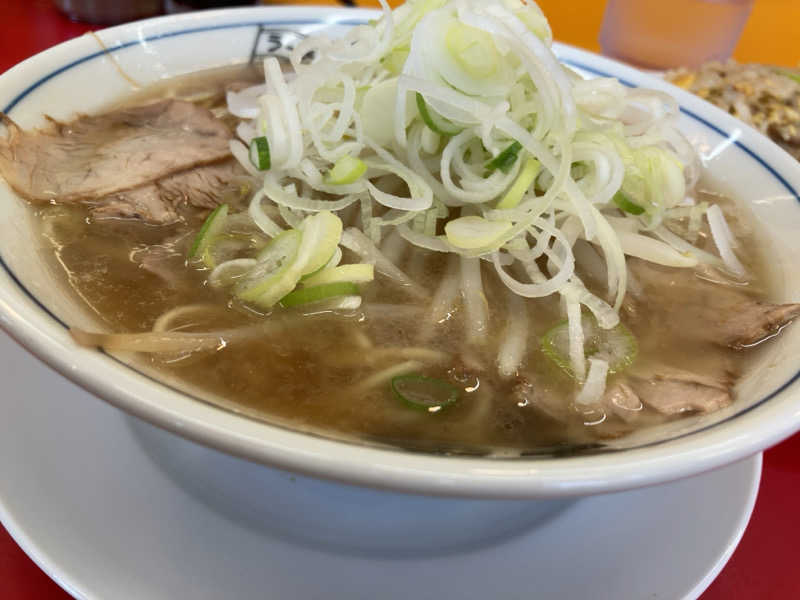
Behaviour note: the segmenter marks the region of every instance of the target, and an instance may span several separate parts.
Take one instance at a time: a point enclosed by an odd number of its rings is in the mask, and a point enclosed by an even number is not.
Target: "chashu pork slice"
[[[661,366],[652,373],[647,374],[640,372],[630,377],[627,386],[640,399],[643,404],[665,415],[675,415],[688,412],[699,413],[710,413],[730,405],[732,401],[731,378],[712,375],[702,375],[679,369]]]
[[[227,127],[208,110],[191,103],[177,100],[165,100],[141,106],[120,109],[96,116],[82,116],[69,123],[62,123],[51,119],[48,126],[34,131],[24,131],[5,115],[0,115],[7,131],[0,139],[0,173],[17,192],[31,201],[68,203],[85,202],[98,206],[104,202],[119,202],[122,193],[160,181],[168,186],[167,178],[190,169],[224,161],[230,158],[229,142],[231,135]],[[158,206],[164,193],[153,195],[153,190],[137,190],[131,205],[135,206],[134,215],[152,222],[167,222],[175,217],[169,206]]]
[[[800,303],[775,304],[759,300],[746,285],[721,280],[712,282],[695,270],[664,267],[636,259],[628,259],[628,265],[633,275],[645,289],[642,298],[643,309],[652,308],[651,314],[657,315],[661,322],[657,326],[668,328],[680,327],[682,334],[688,339],[708,342],[734,348],[742,348],[756,344],[770,337],[800,315]]]
[[[119,218],[133,218],[156,224],[170,223],[179,219],[179,207],[184,206],[207,209],[212,209],[216,207],[233,180],[247,174],[233,158],[220,162],[179,172],[135,188],[112,194],[98,201],[89,201],[93,217],[98,219]]]

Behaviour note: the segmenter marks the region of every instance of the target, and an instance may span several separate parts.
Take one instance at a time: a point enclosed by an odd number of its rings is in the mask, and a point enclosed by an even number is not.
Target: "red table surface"
[[[798,570],[800,527],[800,433],[787,441],[766,452],[760,491],[752,519],[742,541],[730,561],[716,580],[702,596],[700,600],[787,600],[800,598],[800,576]],[[5,0],[0,33],[0,73],[26,58],[48,47],[88,31],[90,26],[71,22],[54,9],[49,0]],[[19,600],[54,600],[70,598],[26,556],[4,529],[0,526],[0,599]],[[653,590],[653,597],[658,597],[658,590]]]

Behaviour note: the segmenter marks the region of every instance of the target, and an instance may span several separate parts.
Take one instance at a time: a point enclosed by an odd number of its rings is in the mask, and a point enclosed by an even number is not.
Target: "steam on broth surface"
[[[747,369],[748,348],[770,337],[800,313],[800,305],[770,305],[755,238],[743,211],[700,180],[694,152],[671,124],[670,100],[623,87],[612,79],[583,82],[554,62],[531,66],[551,42],[548,25],[534,4],[440,4],[409,3],[395,12],[396,28],[377,22],[374,38],[360,30],[333,49],[314,39],[292,56],[297,79],[284,78],[273,58],[265,62],[268,85],[252,87],[264,74],[245,68],[204,73],[158,85],[102,115],[24,133],[6,118],[10,133],[0,147],[0,172],[25,198],[55,202],[35,207],[65,280],[107,328],[120,336],[73,331],[80,344],[132,352],[208,400],[259,419],[327,436],[431,452],[507,455],[559,452],[592,447],[640,428],[731,404],[735,380]],[[96,173],[114,169],[116,159],[129,163],[139,182],[110,188]],[[497,20],[496,41],[468,15],[487,10],[483,18]],[[442,29],[446,45],[426,55],[424,40]],[[365,66],[357,54],[364,49],[385,52],[378,65]],[[405,95],[411,107],[407,124],[392,115]],[[55,173],[68,159],[83,179]],[[465,61],[476,45],[485,51],[485,61]],[[164,146],[169,168],[151,159]],[[536,36],[530,40],[516,30],[522,25]]]

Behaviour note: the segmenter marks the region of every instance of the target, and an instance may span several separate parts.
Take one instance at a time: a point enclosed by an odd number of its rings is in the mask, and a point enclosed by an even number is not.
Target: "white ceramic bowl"
[[[20,343],[57,370],[115,406],[180,435],[252,460],[309,475],[376,487],[433,494],[484,497],[563,497],[619,490],[675,479],[715,468],[760,451],[800,429],[800,326],[790,327],[758,357],[754,370],[738,384],[738,400],[732,407],[707,416],[690,418],[629,436],[605,453],[565,458],[488,459],[436,456],[373,448],[306,435],[252,420],[197,400],[103,353],[75,347],[64,324],[90,326],[83,308],[57,287],[38,251],[39,241],[31,237],[31,213],[6,185],[0,186],[0,325]],[[301,34],[328,28],[333,35],[375,16],[372,11],[281,7],[214,11],[153,19],[106,30],[67,42],[27,60],[0,77],[0,108],[26,129],[41,124],[45,113],[59,119],[99,109],[133,91],[118,66],[140,83],[248,60],[256,44],[258,53],[269,49],[275,40],[291,41]],[[773,274],[779,286],[778,300],[800,300],[800,273],[793,262],[800,254],[800,165],[764,137],[704,102],[638,71],[574,48],[556,46],[561,59],[589,75],[612,75],[629,84],[658,88],[676,95],[682,108],[681,126],[699,150],[713,179],[749,206],[774,242]]]

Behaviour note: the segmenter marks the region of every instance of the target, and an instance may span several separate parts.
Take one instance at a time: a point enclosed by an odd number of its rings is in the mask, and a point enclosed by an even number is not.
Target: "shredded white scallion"
[[[420,300],[431,295],[396,265],[409,246],[451,255],[449,266],[434,295],[433,321],[449,315],[459,291],[463,296],[470,342],[485,338],[489,327],[482,277],[481,259],[491,261],[500,280],[509,289],[512,316],[497,359],[500,373],[509,376],[524,357],[527,323],[522,299],[561,295],[570,333],[570,361],[578,380],[586,382],[577,403],[593,403],[602,395],[608,365],[584,357],[581,312],[587,308],[604,330],[615,326],[628,285],[627,255],[671,267],[690,268],[700,263],[724,266],[739,277],[746,273],[734,250],[737,244],[718,206],[686,201],[700,175],[698,155],[676,126],[677,103],[661,92],[629,88],[610,78],[582,79],[557,61],[548,23],[533,0],[410,0],[393,11],[381,0],[382,16],[375,23],[355,27],[342,37],[312,36],[298,44],[291,56],[292,72],[283,72],[276,58],[264,60],[265,84],[227,94],[228,110],[241,120],[236,133],[245,143],[257,135],[268,137],[272,165],[266,173],[252,167],[245,144],[232,139],[231,152],[249,173],[262,179],[264,185],[248,206],[253,223],[270,238],[284,232],[270,215],[280,214],[288,226],[296,227],[310,214],[336,212],[350,225],[339,242]],[[330,172],[343,158],[367,168],[353,180],[331,181]],[[705,213],[719,257],[695,247]],[[605,300],[587,289],[579,274],[588,271],[606,281],[608,296]],[[664,225],[687,218],[689,242]]]
[[[589,360],[590,365],[588,374],[585,382],[575,399],[576,404],[580,406],[587,406],[600,403],[605,392],[607,376],[609,371],[609,364],[606,360],[591,358]]]
[[[713,205],[706,210],[706,215],[714,242],[726,267],[735,275],[740,278],[745,276],[747,271],[734,252],[736,246],[736,242],[721,210],[718,205]]]

